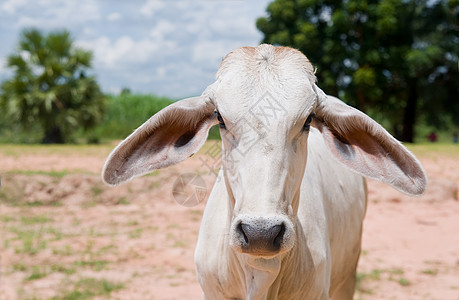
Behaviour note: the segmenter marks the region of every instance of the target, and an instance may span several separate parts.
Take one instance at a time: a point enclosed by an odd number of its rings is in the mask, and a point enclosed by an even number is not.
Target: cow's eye
[[[304,131],[309,131],[310,129],[310,127],[312,120],[315,116],[313,113],[311,113],[306,120],[304,125],[303,128]]]
[[[218,111],[216,111],[218,122],[219,120],[219,127],[223,129],[227,128],[226,127],[226,126],[222,117]]]

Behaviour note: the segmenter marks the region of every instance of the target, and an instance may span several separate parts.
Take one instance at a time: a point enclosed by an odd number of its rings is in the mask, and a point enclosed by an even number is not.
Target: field
[[[198,155],[178,165],[135,180],[125,185],[114,188],[103,186],[99,175],[105,159],[115,144],[87,146],[28,146],[0,145],[0,299],[200,299],[201,291],[195,275],[193,254],[205,201],[191,208],[178,205],[172,194],[173,184],[181,174],[192,173],[200,175],[204,180],[208,194],[215,178],[214,172],[219,160],[215,157],[216,141],[209,141]],[[410,147],[423,163],[428,173],[430,185],[426,194],[419,198],[407,197],[387,186],[376,182],[369,182],[369,205],[365,222],[362,253],[358,272],[358,284],[355,299],[422,299],[459,300],[459,204],[458,197],[459,175],[459,146],[430,144]]]

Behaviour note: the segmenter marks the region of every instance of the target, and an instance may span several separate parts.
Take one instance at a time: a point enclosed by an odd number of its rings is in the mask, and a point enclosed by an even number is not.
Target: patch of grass
[[[148,187],[148,190],[153,190],[161,187],[161,182],[157,181],[154,181],[150,183]]]
[[[1,216],[1,221],[4,222],[8,222],[15,221],[16,219],[16,218],[9,216],[3,215],[5,216]]]
[[[48,274],[48,273],[45,266],[33,266],[32,268],[32,272],[29,276],[24,279],[26,281],[30,281],[40,279],[47,276]]]
[[[424,261],[425,264],[434,265],[440,265],[441,263],[441,261],[435,260],[428,260]]]
[[[87,261],[78,261],[74,262],[74,266],[81,267],[88,267],[96,271],[100,271],[106,267],[109,262],[105,260],[89,260]]]
[[[172,246],[172,247],[177,248],[186,248],[187,244],[186,246],[186,243],[180,240],[176,240]]]
[[[64,145],[56,144],[52,145],[36,144],[1,144],[0,151],[0,155],[8,156],[10,157],[19,158],[24,155],[44,156],[57,155],[66,157],[71,156],[94,156],[103,158],[107,156],[113,148],[113,144],[91,145],[86,145],[68,144]]]
[[[130,221],[126,224],[129,226],[135,226],[139,224],[140,223],[136,220],[131,220],[133,221]]]
[[[50,222],[54,220],[46,216],[41,215],[37,215],[35,216],[22,216],[20,219],[21,223],[24,225],[29,225],[40,224]]]
[[[97,252],[97,255],[103,254],[111,251],[112,250],[117,250],[117,246],[115,244],[111,244],[100,248]]]
[[[93,186],[92,185],[91,189],[93,196],[96,197],[100,195],[104,190],[103,186],[101,184],[97,184]]]
[[[72,291],[68,291],[61,296],[51,298],[54,300],[81,300],[91,298],[97,296],[102,296],[109,297],[112,291],[116,291],[123,288],[123,283],[114,282],[104,279],[87,278],[83,278],[78,281],[75,284]]]
[[[376,281],[380,280],[382,270],[377,269],[373,269],[370,273],[362,273],[358,272],[356,276],[356,285],[355,289],[361,293],[366,294],[373,294],[373,291],[363,286],[363,282],[367,280],[371,280]]]
[[[24,263],[20,262],[18,263],[16,263],[12,265],[12,271],[15,272],[25,272],[27,271],[27,267]]]
[[[399,268],[394,268],[390,270],[390,273],[396,275],[402,275],[404,274],[404,270]]]
[[[434,276],[438,274],[438,270],[436,269],[424,269],[426,270],[422,270],[421,273],[423,274],[430,275]]]
[[[125,198],[127,197],[120,197],[117,202],[116,204],[123,205],[128,205],[132,203]]]
[[[29,207],[39,207],[44,206],[57,207],[62,206],[62,202],[61,202],[58,200],[52,200],[54,201],[47,202],[45,203],[41,201],[37,201],[22,203],[25,205]],[[16,204],[19,205],[20,205],[20,203]]]
[[[76,268],[72,266],[67,266],[58,263],[51,266],[51,271],[56,272],[62,273],[68,275],[74,274],[76,272]]]
[[[367,277],[372,280],[380,280],[381,274],[383,271],[379,269],[373,269],[371,273],[367,274]]]
[[[156,176],[160,174],[160,170],[154,170],[154,171],[146,175],[147,176]]]
[[[129,237],[132,239],[140,238],[142,234],[143,229],[141,228],[137,228],[133,231],[129,232]]]
[[[62,249],[54,248],[52,250],[53,255],[56,255],[69,256],[74,254],[74,252],[71,246],[72,245],[65,245]]]
[[[48,227],[30,228],[30,226],[26,226],[22,225],[21,227],[12,227],[8,228],[10,232],[15,233],[16,237],[11,239],[10,241],[15,250],[16,253],[21,253],[25,254],[34,255],[43,250],[47,248],[48,241],[53,241],[62,239],[63,234],[59,231],[52,227]]]
[[[16,245],[15,250],[16,253],[22,253],[32,255],[34,255],[43,250],[47,248],[47,242],[44,238],[44,233],[40,230],[37,231],[28,229],[26,230],[18,230],[14,230],[17,235],[16,239],[20,241],[20,245]]]
[[[407,145],[408,149],[412,151],[415,155],[420,156],[433,156],[444,155],[450,157],[459,157],[459,150],[458,152],[459,147],[457,144],[447,143],[420,143],[416,144],[411,144]]]
[[[403,286],[407,286],[411,285],[411,283],[407,278],[401,277],[400,279],[399,277],[398,283]]]

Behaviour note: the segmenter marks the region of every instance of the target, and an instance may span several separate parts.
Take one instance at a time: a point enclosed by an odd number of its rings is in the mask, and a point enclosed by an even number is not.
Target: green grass
[[[61,296],[50,298],[56,300],[78,300],[89,299],[97,296],[101,296],[110,297],[111,292],[119,290],[123,288],[123,283],[113,282],[105,279],[87,278],[83,278],[74,283],[73,290],[65,291]]]
[[[42,219],[33,219],[27,218],[22,220],[27,220],[27,225],[22,224],[21,226],[13,227],[8,228],[8,231],[15,234],[15,237],[9,239],[5,239],[4,248],[13,247],[16,253],[23,254],[34,255],[48,248],[48,244],[50,242],[62,239],[63,233],[59,230],[52,227],[43,227],[43,225],[37,228],[29,225],[38,224],[43,224],[41,222],[48,220]],[[30,223],[32,219],[32,222],[39,222],[40,223]]]
[[[53,219],[43,215],[37,215],[35,216],[22,216],[21,215],[20,220],[22,224],[27,226],[28,225],[40,224],[50,222],[54,221],[53,220]]]
[[[76,261],[73,265],[76,267],[88,267],[93,270],[97,271],[101,271],[102,270],[107,266],[109,262],[105,260],[84,260],[80,261]]]
[[[434,156],[441,155],[445,155],[449,157],[459,157],[459,144],[445,143],[420,143],[416,144],[407,144],[406,146],[416,155],[436,155]]]
[[[14,217],[9,216],[3,215],[5,216],[1,216],[0,219],[1,221],[6,223],[7,222],[15,221],[17,219]]]
[[[4,174],[14,174],[30,176],[38,175],[42,175],[52,177],[61,178],[71,173],[67,170],[57,171],[48,171],[28,170],[12,170],[14,171],[9,171]],[[73,172],[76,172],[81,173],[81,170],[77,170]]]
[[[0,155],[18,158],[24,155],[49,156],[53,155],[66,157],[71,156],[88,156],[105,157],[113,148],[113,144],[109,143],[105,143],[107,144],[93,145],[78,144],[56,145],[28,144],[0,144]]]
[[[172,99],[157,96],[125,93],[118,96],[108,95],[108,108],[103,122],[96,128],[90,134],[99,138],[100,139],[121,139],[129,135],[136,128],[152,116],[163,108],[173,103]]]
[[[30,281],[40,279],[47,276],[49,274],[47,271],[45,266],[34,266],[33,265],[31,274],[25,278],[25,281]]]
[[[62,273],[67,275],[71,275],[75,273],[76,272],[76,268],[73,266],[67,266],[63,264],[58,263],[51,266],[51,271],[53,272],[57,272]]]
[[[402,276],[406,272],[402,269],[398,268],[394,268],[385,270],[375,269],[368,273],[362,272],[357,273],[356,282],[356,290],[362,294],[373,294],[373,291],[363,285],[363,282],[368,281],[378,281],[383,279],[386,280],[394,281],[398,283],[402,286],[408,286],[412,284],[410,280]]]
[[[407,286],[411,285],[411,283],[407,278],[401,277],[400,279],[399,277],[398,283],[403,286]]]
[[[424,269],[426,270],[422,270],[421,273],[423,274],[430,275],[434,276],[438,274],[438,270],[436,269]]]

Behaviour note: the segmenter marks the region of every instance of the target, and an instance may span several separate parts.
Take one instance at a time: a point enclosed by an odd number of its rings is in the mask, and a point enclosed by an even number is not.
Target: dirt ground
[[[190,191],[180,189],[179,174],[198,174],[206,182],[197,200],[206,198],[216,177],[212,171],[219,163],[211,142],[197,155],[179,165],[162,170],[115,188],[106,187],[101,183],[99,174],[106,157],[114,145],[83,147],[77,146],[47,147],[0,146],[0,299],[201,299],[201,291],[195,274],[193,254],[205,200],[192,207],[184,207],[174,200],[182,191],[186,196]],[[422,299],[459,300],[459,149],[449,146],[445,149],[413,148],[427,171],[430,184],[426,194],[418,198],[410,198],[381,183],[369,181],[369,204],[363,232],[363,250],[358,269],[358,283],[355,299]]]

